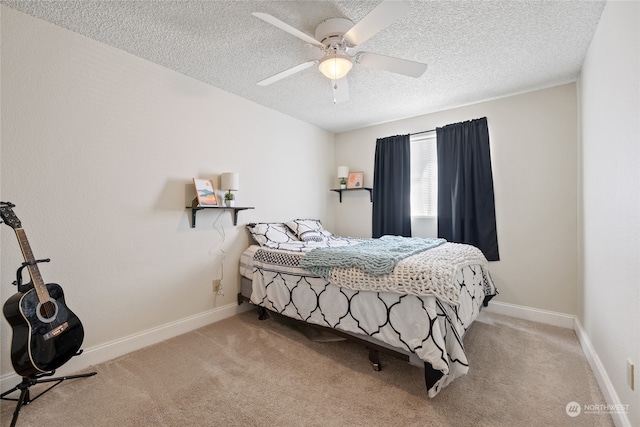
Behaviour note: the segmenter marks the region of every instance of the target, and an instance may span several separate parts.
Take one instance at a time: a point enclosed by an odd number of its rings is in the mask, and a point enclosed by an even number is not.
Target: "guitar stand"
[[[32,281],[25,284],[23,282],[22,270],[30,265],[34,265],[39,263],[50,262],[49,258],[45,259],[37,260],[30,262],[23,262],[21,266],[17,269],[16,276],[16,280],[11,283],[16,286],[17,286],[17,290],[24,293],[28,291],[33,287]]]
[[[55,370],[48,373],[36,374],[29,377],[23,377],[22,382],[17,385],[13,388],[1,394],[0,399],[4,400],[17,401],[10,427],[15,427],[22,406],[27,405],[34,401],[38,398],[58,385],[65,380],[90,377],[96,375],[97,372],[59,377],[51,378],[42,378],[52,376],[55,372]],[[31,399],[30,387],[42,383],[51,383],[51,382],[55,383]],[[20,390],[20,397],[16,399],[7,397],[6,396],[18,390]],[[81,350],[78,354],[82,352]]]

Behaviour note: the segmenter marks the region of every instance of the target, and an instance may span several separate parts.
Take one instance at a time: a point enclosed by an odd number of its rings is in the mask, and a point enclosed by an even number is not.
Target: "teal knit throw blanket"
[[[413,255],[438,246],[446,242],[446,239],[426,238],[411,238],[396,236],[382,236],[382,237],[354,245],[314,249],[304,254],[300,261],[299,266],[306,269],[319,276],[328,279],[331,269],[335,267],[349,268],[356,267],[370,274],[377,276],[391,273],[399,261]]]

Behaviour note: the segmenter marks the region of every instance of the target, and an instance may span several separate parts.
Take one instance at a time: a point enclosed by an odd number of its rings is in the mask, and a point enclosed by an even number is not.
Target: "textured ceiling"
[[[342,17],[358,23],[380,1],[73,1],[0,0],[3,4],[182,73],[247,99],[334,132],[339,132],[514,94],[576,81],[604,6],[602,1],[567,0],[545,1],[409,1],[412,11],[359,46],[360,50],[428,63],[428,70],[419,79],[356,65],[348,75],[350,101],[334,105],[330,81],[312,67],[268,86],[257,86],[256,82],[303,62],[322,57],[321,50],[253,16],[251,12],[265,12],[312,36],[317,24],[330,17]]]

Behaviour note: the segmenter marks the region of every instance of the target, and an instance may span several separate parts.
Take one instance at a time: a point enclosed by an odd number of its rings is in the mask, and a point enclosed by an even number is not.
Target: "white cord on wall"
[[[221,241],[212,248],[217,248],[213,262],[215,263],[219,262],[219,273],[220,271],[219,280],[214,277],[213,281],[218,280],[219,286],[217,292],[218,295],[224,296],[224,293],[222,285],[222,281],[224,277],[224,261],[226,257],[226,253],[223,249],[226,238],[224,227],[217,225],[219,221],[223,214],[219,214],[215,220],[213,224],[213,229],[216,230],[221,237]]]

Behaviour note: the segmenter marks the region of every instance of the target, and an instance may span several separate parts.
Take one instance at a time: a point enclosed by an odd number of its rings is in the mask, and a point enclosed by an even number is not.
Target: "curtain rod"
[[[417,135],[425,133],[434,132],[436,131],[435,127],[434,129],[427,130],[414,133],[411,133],[409,134],[410,136]]]

